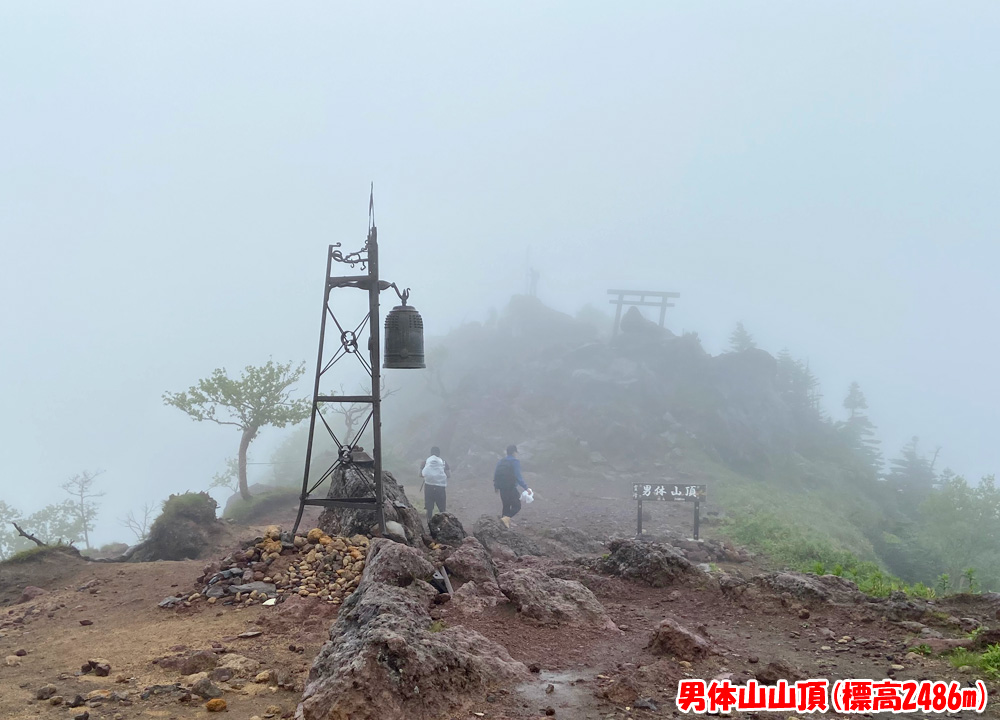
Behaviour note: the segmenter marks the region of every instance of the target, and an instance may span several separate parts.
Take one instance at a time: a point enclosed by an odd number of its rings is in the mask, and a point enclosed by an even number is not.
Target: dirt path
[[[164,670],[154,660],[203,649],[223,659],[241,656],[253,661],[253,672],[224,684],[229,718],[288,717],[295,709],[311,662],[325,639],[332,617],[285,616],[286,606],[238,609],[196,601],[190,608],[160,609],[156,604],[167,595],[191,593],[206,561],[102,564],[59,558],[25,565],[0,573],[0,657],[14,659],[0,666],[0,718],[75,718],[88,711],[90,719],[205,717],[205,700],[174,689],[142,698],[149,689],[185,681],[176,670]],[[466,624],[505,646],[513,656],[538,672],[521,688],[497,688],[459,718],[531,718],[551,716],[583,720],[677,716],[672,700],[680,677],[712,678],[729,673],[736,684],[776,661],[809,677],[843,678],[956,679],[967,685],[976,676],[957,672],[946,660],[906,655],[915,633],[858,608],[820,604],[805,610],[797,603],[777,598],[744,604],[722,594],[710,576],[682,587],[657,589],[616,578],[605,578],[592,589],[623,633],[584,628],[545,627],[530,623],[505,606],[466,616],[450,602],[439,607],[439,617],[444,624]],[[634,534],[635,510],[623,491],[606,494],[536,481],[539,499],[516,518],[519,530],[529,534],[560,526],[577,527],[596,539]],[[709,637],[721,652],[686,665],[673,658],[656,656],[647,648],[654,626],[668,616]],[[459,484],[450,491],[450,504],[468,528],[495,504],[489,487]],[[678,504],[653,508],[645,526],[654,533],[681,532],[690,525],[690,506]],[[12,606],[9,602],[27,584],[43,586],[48,592],[33,600]],[[81,665],[98,657],[112,666],[107,678],[81,672]],[[565,561],[565,556],[501,563],[501,570],[529,564],[543,568]],[[69,700],[103,690],[114,698],[95,698],[88,707],[67,708]],[[284,675],[287,689],[279,689],[274,681],[254,682],[261,670]],[[63,704],[35,698],[40,687],[52,683]],[[719,567],[749,577],[763,568],[745,564]],[[235,534],[218,551],[218,558],[236,547]],[[633,707],[639,698],[647,699],[656,710]],[[942,617],[964,611],[941,604]],[[992,707],[982,717],[1000,716]]]

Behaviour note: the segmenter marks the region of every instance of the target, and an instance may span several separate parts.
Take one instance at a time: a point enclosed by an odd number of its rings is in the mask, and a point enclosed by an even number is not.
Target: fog
[[[1000,324],[997,97],[999,8],[995,3],[605,3],[263,4],[10,3],[0,4],[0,419],[1,499],[28,513],[63,496],[58,484],[81,470],[105,469],[97,487],[107,492],[93,539],[99,543],[128,536],[115,518],[169,493],[203,488],[237,450],[238,431],[193,421],[161,401],[162,392],[183,390],[215,369],[291,360],[314,367],[327,244],[360,249],[366,231],[370,182],[374,182],[382,277],[410,289],[429,337],[485,316],[525,289],[528,266],[539,270],[539,299],[571,314],[587,303],[606,310],[608,287],[680,292],[666,322],[673,331],[697,331],[710,352],[721,352],[738,320],[773,354],[786,346],[820,378],[826,410],[836,416],[850,381],[861,383],[888,459],[914,434],[948,466],[972,479],[999,469],[995,328]],[[266,427],[251,449],[251,460],[264,461],[285,434]]]

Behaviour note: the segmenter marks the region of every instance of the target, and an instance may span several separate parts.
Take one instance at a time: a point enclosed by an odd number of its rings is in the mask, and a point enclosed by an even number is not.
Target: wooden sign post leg
[[[641,539],[642,535],[642,499],[640,495],[637,502],[637,538]]]
[[[699,539],[700,510],[700,501],[695,499],[694,504],[694,513],[693,536],[695,540]]]

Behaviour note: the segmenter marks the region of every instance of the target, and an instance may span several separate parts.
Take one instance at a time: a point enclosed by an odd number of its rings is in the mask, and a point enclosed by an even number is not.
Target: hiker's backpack
[[[499,489],[516,485],[516,476],[513,465],[508,458],[503,458],[498,464],[495,470],[494,477],[494,487]]]

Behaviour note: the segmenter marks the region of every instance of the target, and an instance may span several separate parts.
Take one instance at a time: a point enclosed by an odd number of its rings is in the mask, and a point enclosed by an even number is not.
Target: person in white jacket
[[[424,481],[424,494],[426,517],[428,525],[434,513],[433,509],[436,504],[439,512],[446,512],[446,493],[447,481],[450,476],[450,469],[447,463],[440,456],[440,449],[436,446],[431,448],[431,454],[423,463],[421,467],[421,475]]]

